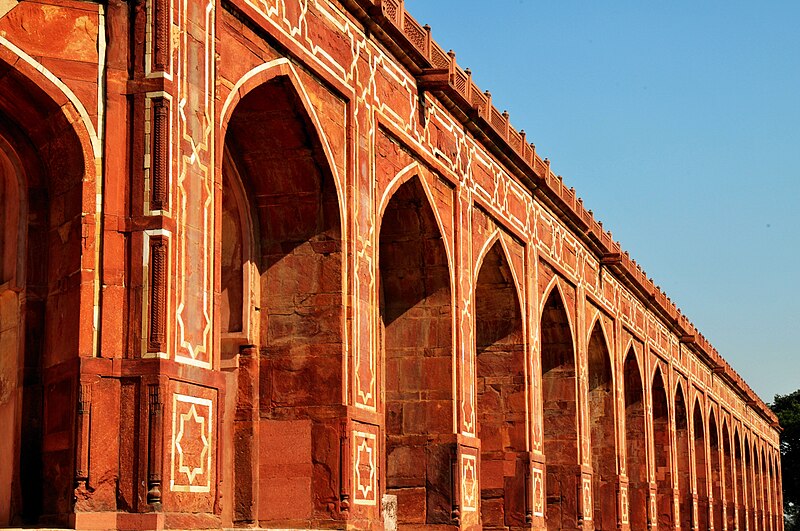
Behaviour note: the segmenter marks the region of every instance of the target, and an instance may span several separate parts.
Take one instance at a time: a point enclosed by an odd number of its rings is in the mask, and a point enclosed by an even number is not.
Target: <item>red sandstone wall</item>
[[[477,528],[492,521],[544,529],[557,525],[630,528],[648,520],[661,526],[750,519],[780,529],[777,433],[773,418],[687,323],[655,292],[647,297],[618,259],[602,253],[576,221],[583,209],[503,117],[479,96],[474,102],[493,130],[475,118],[468,133],[446,86],[463,73],[395,3],[361,2],[233,1],[227,4],[154,0],[132,3],[25,2],[0,17],[1,136],[24,164],[30,210],[42,216],[29,218],[27,281],[14,288],[27,296],[24,331],[0,326],[0,342],[22,360],[2,367],[17,395],[0,397],[13,418],[14,455],[29,437],[40,447],[42,506],[31,511],[62,525],[103,528],[211,528],[234,525],[382,528],[381,496],[396,492],[400,522]],[[493,343],[507,371],[494,374],[478,361],[487,332],[500,326],[483,299],[476,300],[489,249],[497,266],[493,290],[513,290],[520,316],[514,341]],[[626,459],[627,366],[636,368],[644,411],[654,407],[653,375],[663,374],[668,423],[643,415],[647,441]],[[231,312],[220,262],[228,238],[242,247],[241,328],[223,331],[219,315]],[[491,422],[487,384],[503,398],[495,406],[509,414],[504,456],[480,426]],[[565,200],[531,192],[514,155],[522,153]],[[240,224],[225,229],[222,197],[238,178]],[[716,459],[737,471],[722,486],[697,470]],[[14,480],[11,506],[0,506],[0,518],[37,490]],[[2,473],[17,478],[31,454],[23,451]],[[613,379],[593,378],[593,360],[606,360]],[[615,421],[604,424],[604,395],[613,403]],[[676,390],[685,404],[686,419],[676,418]],[[428,285],[410,301],[403,286]],[[1,307],[20,323],[16,300]],[[34,386],[20,384],[22,372],[39,378]],[[45,397],[42,405],[24,397],[31,389]],[[421,73],[424,49],[434,68]],[[257,114],[249,122],[236,113],[243,108]],[[391,318],[392,303],[406,318]],[[614,442],[604,455],[599,439]]]

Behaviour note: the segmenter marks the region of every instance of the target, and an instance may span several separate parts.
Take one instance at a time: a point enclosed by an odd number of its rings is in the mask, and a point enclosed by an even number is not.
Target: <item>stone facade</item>
[[[582,205],[578,198],[458,65],[395,0],[107,0],[1,0],[0,5],[0,417],[0,525],[36,524],[98,529],[222,528],[227,527],[390,529],[616,529],[779,530],[783,528],[777,421],[773,414]]]

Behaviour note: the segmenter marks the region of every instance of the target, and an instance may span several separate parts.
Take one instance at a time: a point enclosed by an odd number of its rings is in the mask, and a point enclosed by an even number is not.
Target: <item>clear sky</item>
[[[510,112],[512,124],[529,138],[595,214],[749,384],[766,402],[800,388],[800,202],[800,1],[640,0],[406,0],[406,8],[421,24],[431,24],[435,41],[456,52],[458,65],[471,68],[475,82],[483,90],[490,90],[496,107]]]

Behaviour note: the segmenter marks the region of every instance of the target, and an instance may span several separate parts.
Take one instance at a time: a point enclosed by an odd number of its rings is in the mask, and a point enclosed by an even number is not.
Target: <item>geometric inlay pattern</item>
[[[181,492],[210,492],[211,483],[212,445],[212,400],[184,395],[173,394],[172,421],[171,469],[170,490]]]
[[[463,497],[463,511],[468,512],[477,510],[478,494],[477,465],[477,457],[473,455],[462,454],[461,459],[461,477]]]
[[[629,513],[628,500],[628,489],[626,485],[620,486],[621,509],[622,511],[621,516],[621,520],[624,525],[629,523],[628,511]]]
[[[357,431],[353,431],[353,449],[354,477],[355,490],[354,495],[354,504],[361,505],[377,505],[376,486],[376,435],[371,433],[366,433]]]
[[[583,486],[583,505],[584,521],[592,521],[592,512],[593,508],[592,503],[592,482],[591,478],[584,477],[582,482]]]
[[[533,515],[536,517],[544,517],[544,486],[543,471],[539,468],[534,466],[532,470],[532,481],[533,485],[532,489],[533,495]]]

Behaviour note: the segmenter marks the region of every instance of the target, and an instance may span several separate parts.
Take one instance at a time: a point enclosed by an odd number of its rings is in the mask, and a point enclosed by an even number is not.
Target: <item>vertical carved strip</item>
[[[351,447],[350,432],[348,423],[345,419],[340,426],[341,433],[340,438],[340,445],[339,468],[340,475],[339,479],[340,489],[340,511],[343,513],[349,513],[350,509],[350,481],[349,479],[352,475],[351,464],[348,458],[351,452]]]
[[[461,468],[459,447],[456,443],[451,450],[451,468],[450,479],[451,483],[450,487],[451,497],[451,520],[453,525],[460,526],[461,520],[461,506],[460,502],[461,494]]]
[[[169,101],[165,98],[157,98],[153,100],[152,140],[151,151],[152,155],[151,174],[151,187],[150,210],[163,210],[167,204],[168,182],[167,184],[168,167],[170,163],[168,159],[169,129]]]
[[[78,390],[77,411],[76,463],[75,472],[75,484],[76,488],[86,487],[88,482],[89,472],[90,419],[91,409],[91,384],[87,383],[80,383]]]
[[[163,404],[161,400],[159,386],[158,384],[150,384],[148,388],[149,420],[148,447],[148,483],[147,502],[150,504],[161,504],[161,485],[162,481],[161,476],[163,420]]]
[[[525,470],[524,477],[524,504],[525,522],[529,527],[533,521],[533,513],[532,509],[533,505],[532,500],[531,484],[532,480],[531,473],[531,464],[530,453],[527,453],[524,459]]]
[[[166,350],[166,307],[167,295],[166,290],[167,250],[166,241],[159,237],[153,237],[150,241],[150,305],[148,347],[149,352],[162,352]]]
[[[170,9],[169,0],[152,0],[153,4],[152,37],[153,35],[152,50],[153,54],[152,59],[152,71],[166,71],[169,63],[170,47],[169,29],[170,19]]]

